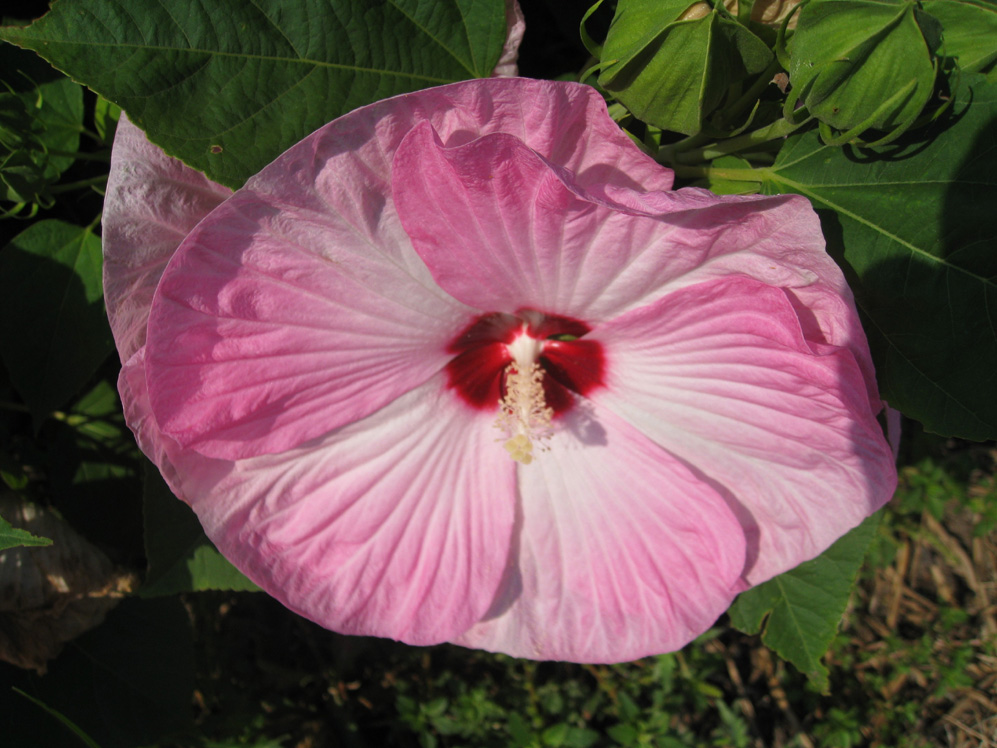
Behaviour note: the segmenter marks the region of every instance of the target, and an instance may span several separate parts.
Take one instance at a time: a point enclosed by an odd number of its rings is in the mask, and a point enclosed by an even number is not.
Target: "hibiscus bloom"
[[[385,100],[337,119],[294,146],[233,194],[164,156],[124,120],[115,145],[105,218],[106,302],[123,364],[120,386],[128,423],[175,493],[191,505],[212,541],[247,576],[294,611],[334,630],[424,644],[448,641],[524,657],[595,662],[621,661],[679,648],[712,625],[739,592],[815,556],[889,499],[895,485],[894,461],[875,417],[881,406],[866,342],[843,276],[824,250],[818,218],[802,197],[718,197],[697,188],[672,191],[672,174],[642,153],[610,120],[600,96],[580,84],[492,78],[465,82]]]

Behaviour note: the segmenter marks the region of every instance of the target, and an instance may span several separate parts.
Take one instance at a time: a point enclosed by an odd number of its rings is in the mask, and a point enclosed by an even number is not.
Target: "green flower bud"
[[[800,99],[809,112],[823,124],[822,131],[827,141],[831,128],[846,132],[842,139],[852,139],[868,129],[887,130],[898,134],[909,127],[923,111],[934,90],[937,64],[934,55],[940,41],[941,27],[934,18],[920,10],[914,0],[811,0],[801,7],[796,31],[792,38],[788,68],[793,94],[787,102],[787,111]]]
[[[766,25],[775,27],[779,26],[786,17],[793,13],[795,7],[800,4],[801,0],[755,0],[750,15],[752,21]],[[735,17],[739,10],[739,0],[723,0],[725,6]],[[795,29],[797,21],[795,15],[788,23],[788,29]]]
[[[706,3],[687,0],[620,0],[602,51],[603,68],[599,78],[600,85],[613,94],[639,119],[663,129],[690,135],[700,133],[706,119],[723,101],[731,85],[765,70],[773,58],[768,46],[749,30],[732,19],[726,11]]]

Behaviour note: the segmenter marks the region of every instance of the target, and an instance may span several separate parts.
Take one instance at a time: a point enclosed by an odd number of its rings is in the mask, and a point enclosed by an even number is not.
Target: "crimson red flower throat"
[[[446,366],[450,387],[469,405],[480,410],[493,410],[506,394],[506,370],[514,360],[509,347],[519,336],[524,334],[538,341],[541,347],[538,363],[544,372],[543,391],[547,406],[553,410],[555,417],[569,410],[576,402],[571,392],[583,396],[604,385],[605,361],[602,346],[598,341],[583,339],[591,328],[583,322],[562,316],[545,314],[532,310],[520,310],[515,315],[498,313],[480,315],[451,342],[447,350],[456,355]]]

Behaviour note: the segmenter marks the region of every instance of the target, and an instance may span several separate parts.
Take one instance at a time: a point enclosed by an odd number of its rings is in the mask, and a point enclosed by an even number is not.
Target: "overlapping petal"
[[[508,565],[515,510],[515,469],[496,445],[488,419],[468,418],[464,408],[447,394],[439,377],[391,403],[376,415],[293,450],[230,464],[178,461],[183,487],[206,530],[221,551],[259,585],[299,613],[339,632],[390,637],[414,644],[436,643],[453,637],[479,619],[490,606]]]
[[[147,360],[151,402],[161,429],[182,444],[210,456],[233,459],[281,451],[364,417],[417,386],[442,369],[448,359],[445,348],[473,313],[394,261],[381,247],[395,247],[406,239],[401,232],[377,227],[372,238],[340,212],[319,213],[279,204],[248,190],[239,193],[190,234],[160,283],[150,316]]]
[[[150,396],[160,428],[181,444],[210,456],[232,459],[282,451],[367,415],[426,380],[443,366],[446,343],[472,315],[435,283],[399,223],[390,189],[392,156],[403,136],[422,120],[450,141],[463,141],[498,130],[514,130],[534,148],[592,178],[606,178],[608,168],[615,168],[615,183],[622,189],[643,177],[653,186],[670,186],[670,176],[646,158],[605,117],[604,104],[585,87],[513,79],[455,85],[380,102],[338,119],[286,152],[187,237],[165,273],[153,306],[148,356]],[[583,128],[594,129],[600,138],[563,138]],[[610,143],[617,146],[612,159],[603,158]]]
[[[593,393],[593,400],[612,410],[723,492],[747,532],[749,545],[744,575],[748,584],[757,584],[814,556],[889,500],[896,482],[892,453],[875,418],[864,375],[853,351],[807,340],[796,311],[785,290],[735,276],[691,286],[616,319],[591,333],[604,345],[611,364],[606,387]]]
[[[487,619],[456,639],[457,643],[537,659],[562,659],[586,662],[613,662],[678,649],[713,624],[739,590],[739,578],[744,565],[745,537],[737,519],[714,489],[624,421],[595,404],[569,411],[549,449],[519,473],[520,511],[516,539],[514,575]]]
[[[164,268],[182,240],[203,217],[231,194],[231,190],[209,180],[202,174],[169,157],[145,137],[144,133],[122,114],[116,130],[102,222],[105,297],[111,329],[123,363],[145,344],[147,318],[153,295]]]
[[[584,186],[574,175],[510,135],[492,134],[462,146],[448,148],[427,123],[412,129],[395,156],[393,189],[402,224],[438,284],[457,299],[507,313],[526,306],[593,321],[605,321],[682,288],[711,279],[739,275],[789,290],[809,338],[852,349],[866,377],[871,397],[875,395],[871,358],[843,276],[825,252],[818,220],[806,199],[794,196],[721,198],[700,190],[669,192],[634,190],[616,185]]]

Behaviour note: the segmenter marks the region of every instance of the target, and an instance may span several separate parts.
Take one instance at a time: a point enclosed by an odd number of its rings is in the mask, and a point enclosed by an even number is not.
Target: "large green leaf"
[[[946,56],[955,58],[963,71],[990,72],[997,63],[997,3],[992,0],[924,0],[922,7],[942,23],[944,44],[943,51]]]
[[[117,104],[163,148],[221,183],[236,187],[295,142],[326,122],[359,106],[397,94],[467,78],[488,76],[500,55],[506,32],[504,0],[275,0],[263,4],[236,0],[161,0],[155,3],[128,4],[113,0],[59,0],[47,15],[27,28],[0,29],[0,38],[35,50],[55,66]]]
[[[15,237],[0,253],[0,353],[14,385],[37,420],[66,403],[87,381],[112,348],[112,340],[103,305],[100,239],[89,229],[52,219],[35,223]]]
[[[258,590],[257,586],[250,581],[216,550],[204,533],[196,517],[189,507],[174,496],[154,467],[149,467],[145,478],[144,503],[146,552],[149,566],[147,577],[139,593],[144,597],[155,597],[193,591],[216,590]]]
[[[781,657],[792,663],[824,692],[828,687],[828,671],[820,660],[832,641],[847,604],[855,578],[878,526],[879,515],[874,515],[840,539],[820,556],[741,594],[728,611],[733,625],[744,633],[755,634],[766,624],[761,640]]]
[[[879,153],[823,146],[815,131],[789,138],[773,166],[750,174],[762,179],[765,193],[794,192],[807,196],[817,208],[831,210],[822,216],[830,250],[844,263],[866,325],[875,360],[881,393],[889,403],[938,434],[981,440],[997,438],[997,209],[997,84],[987,83],[980,75],[962,75],[963,81],[973,85],[960,91],[949,119],[917,134],[922,140],[897,144]]]

